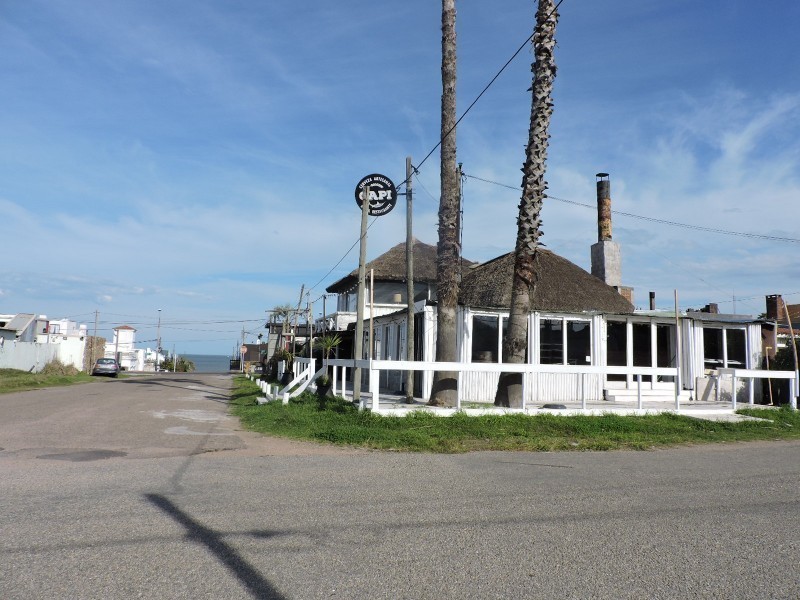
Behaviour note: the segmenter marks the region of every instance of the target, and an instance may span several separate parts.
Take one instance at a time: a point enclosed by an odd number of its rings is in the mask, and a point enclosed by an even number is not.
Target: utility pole
[[[799,372],[798,358],[797,345],[795,340],[794,329],[786,303],[782,301],[785,316],[790,334],[790,339],[793,353],[795,377],[795,385],[794,394],[798,393],[797,387],[798,383],[798,370]],[[797,397],[796,395],[792,395],[789,400],[791,409],[797,410]],[[790,385],[790,392],[792,388]]]
[[[295,348],[296,335],[300,310],[304,293],[304,284],[302,284],[299,298],[297,307],[294,313],[294,321],[291,338],[291,347],[290,351],[293,357],[294,356]]]
[[[414,242],[412,226],[412,204],[413,200],[412,185],[413,166],[411,157],[406,157],[406,198],[407,202],[406,219],[407,223],[406,240],[407,291],[407,310],[406,315],[407,319],[406,340],[406,361],[414,361],[414,279],[413,256]],[[407,403],[413,403],[414,371],[408,369],[406,373],[405,394]]]
[[[95,360],[95,350],[97,335],[98,318],[99,312],[98,310],[95,310],[94,331],[91,342],[90,359],[89,370],[93,369]]]
[[[313,313],[313,306],[311,302],[307,302],[307,326],[308,344],[309,358],[313,357],[312,347],[313,345],[313,323],[312,319]]]
[[[367,357],[369,360],[373,360],[374,346],[373,338],[374,328],[373,321],[374,313],[374,270],[370,268],[370,302],[369,325],[369,334],[368,338],[369,342]]]
[[[354,343],[354,359],[360,361],[363,353],[364,319],[365,289],[365,271],[367,236],[367,227],[369,204],[370,184],[365,184],[363,192],[361,223],[361,229],[358,276],[357,309],[356,331]],[[353,394],[353,403],[360,403],[361,387],[361,367],[357,366],[354,369]]]
[[[157,337],[157,344],[156,349],[154,371],[158,373],[159,357],[161,345],[160,328],[161,316],[161,309],[158,309],[158,314]]]

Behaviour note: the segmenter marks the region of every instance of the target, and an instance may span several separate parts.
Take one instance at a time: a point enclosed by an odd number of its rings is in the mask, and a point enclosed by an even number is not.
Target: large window
[[[746,331],[741,328],[723,328],[703,327],[704,365],[706,369],[729,368],[747,368],[746,347]]]
[[[607,324],[607,340],[606,344],[607,352],[607,364],[610,366],[627,366],[627,322],[621,322],[609,321]],[[623,374],[609,374],[607,377],[609,381],[626,381],[626,376]]]
[[[567,363],[571,365],[591,365],[591,330],[590,323],[585,321],[567,321]]]
[[[556,364],[587,365],[591,364],[591,325],[589,321],[558,318],[545,318],[540,320],[539,333],[540,364]]]
[[[606,346],[607,366],[624,366],[674,368],[676,364],[676,326],[668,323],[658,323],[651,321],[640,321],[631,319],[624,321],[608,321],[606,328]],[[607,381],[625,381],[636,376],[617,375],[607,375]],[[671,376],[658,376],[656,381],[669,382],[675,379]],[[642,381],[650,382],[653,377],[643,374]]]
[[[563,364],[563,352],[564,348],[563,323],[563,319],[541,319],[540,324],[540,360],[541,364]]]
[[[703,332],[704,360],[705,369],[715,369],[724,366],[723,333],[723,329],[704,327]]]
[[[726,339],[726,351],[727,355],[726,366],[730,368],[746,368],[746,335],[744,329],[725,329]]]
[[[474,315],[472,319],[472,341],[471,358],[472,362],[498,362],[498,349],[500,344],[499,337],[499,319],[497,315]]]
[[[472,325],[471,358],[472,362],[503,362],[502,351],[502,343],[507,333],[509,320],[507,316],[493,315],[472,315]],[[528,356],[526,347],[526,362]]]
[[[633,366],[646,367],[652,367],[652,341],[651,323],[632,323],[633,333]],[[647,382],[652,380],[650,375],[644,375],[641,380]]]

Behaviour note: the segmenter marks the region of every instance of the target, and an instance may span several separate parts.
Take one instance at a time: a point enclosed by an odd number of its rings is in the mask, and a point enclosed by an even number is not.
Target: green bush
[[[776,353],[775,358],[770,367],[773,370],[780,370],[795,371],[795,366],[794,353],[791,346],[791,342],[787,346],[781,349]],[[795,341],[798,350],[798,354],[800,354],[800,338]]]

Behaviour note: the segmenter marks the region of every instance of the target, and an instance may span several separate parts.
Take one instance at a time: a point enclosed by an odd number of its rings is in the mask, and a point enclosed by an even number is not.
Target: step
[[[634,403],[638,401],[638,391],[635,389],[604,389],[606,401],[613,402]],[[659,389],[643,389],[641,391],[641,396],[643,401],[655,401],[674,402],[675,396],[673,390]],[[684,402],[689,401],[692,396],[690,391],[686,390],[682,390],[679,394],[679,401]]]

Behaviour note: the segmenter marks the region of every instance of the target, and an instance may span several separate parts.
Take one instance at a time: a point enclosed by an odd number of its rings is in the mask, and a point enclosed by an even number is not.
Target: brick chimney
[[[621,256],[619,244],[612,240],[611,203],[609,173],[598,173],[596,177],[598,220],[598,242],[591,246],[591,274],[621,291]],[[629,294],[632,296],[632,289]]]
[[[768,295],[766,298],[766,316],[767,320],[777,321],[785,318],[784,303],[781,295]]]

